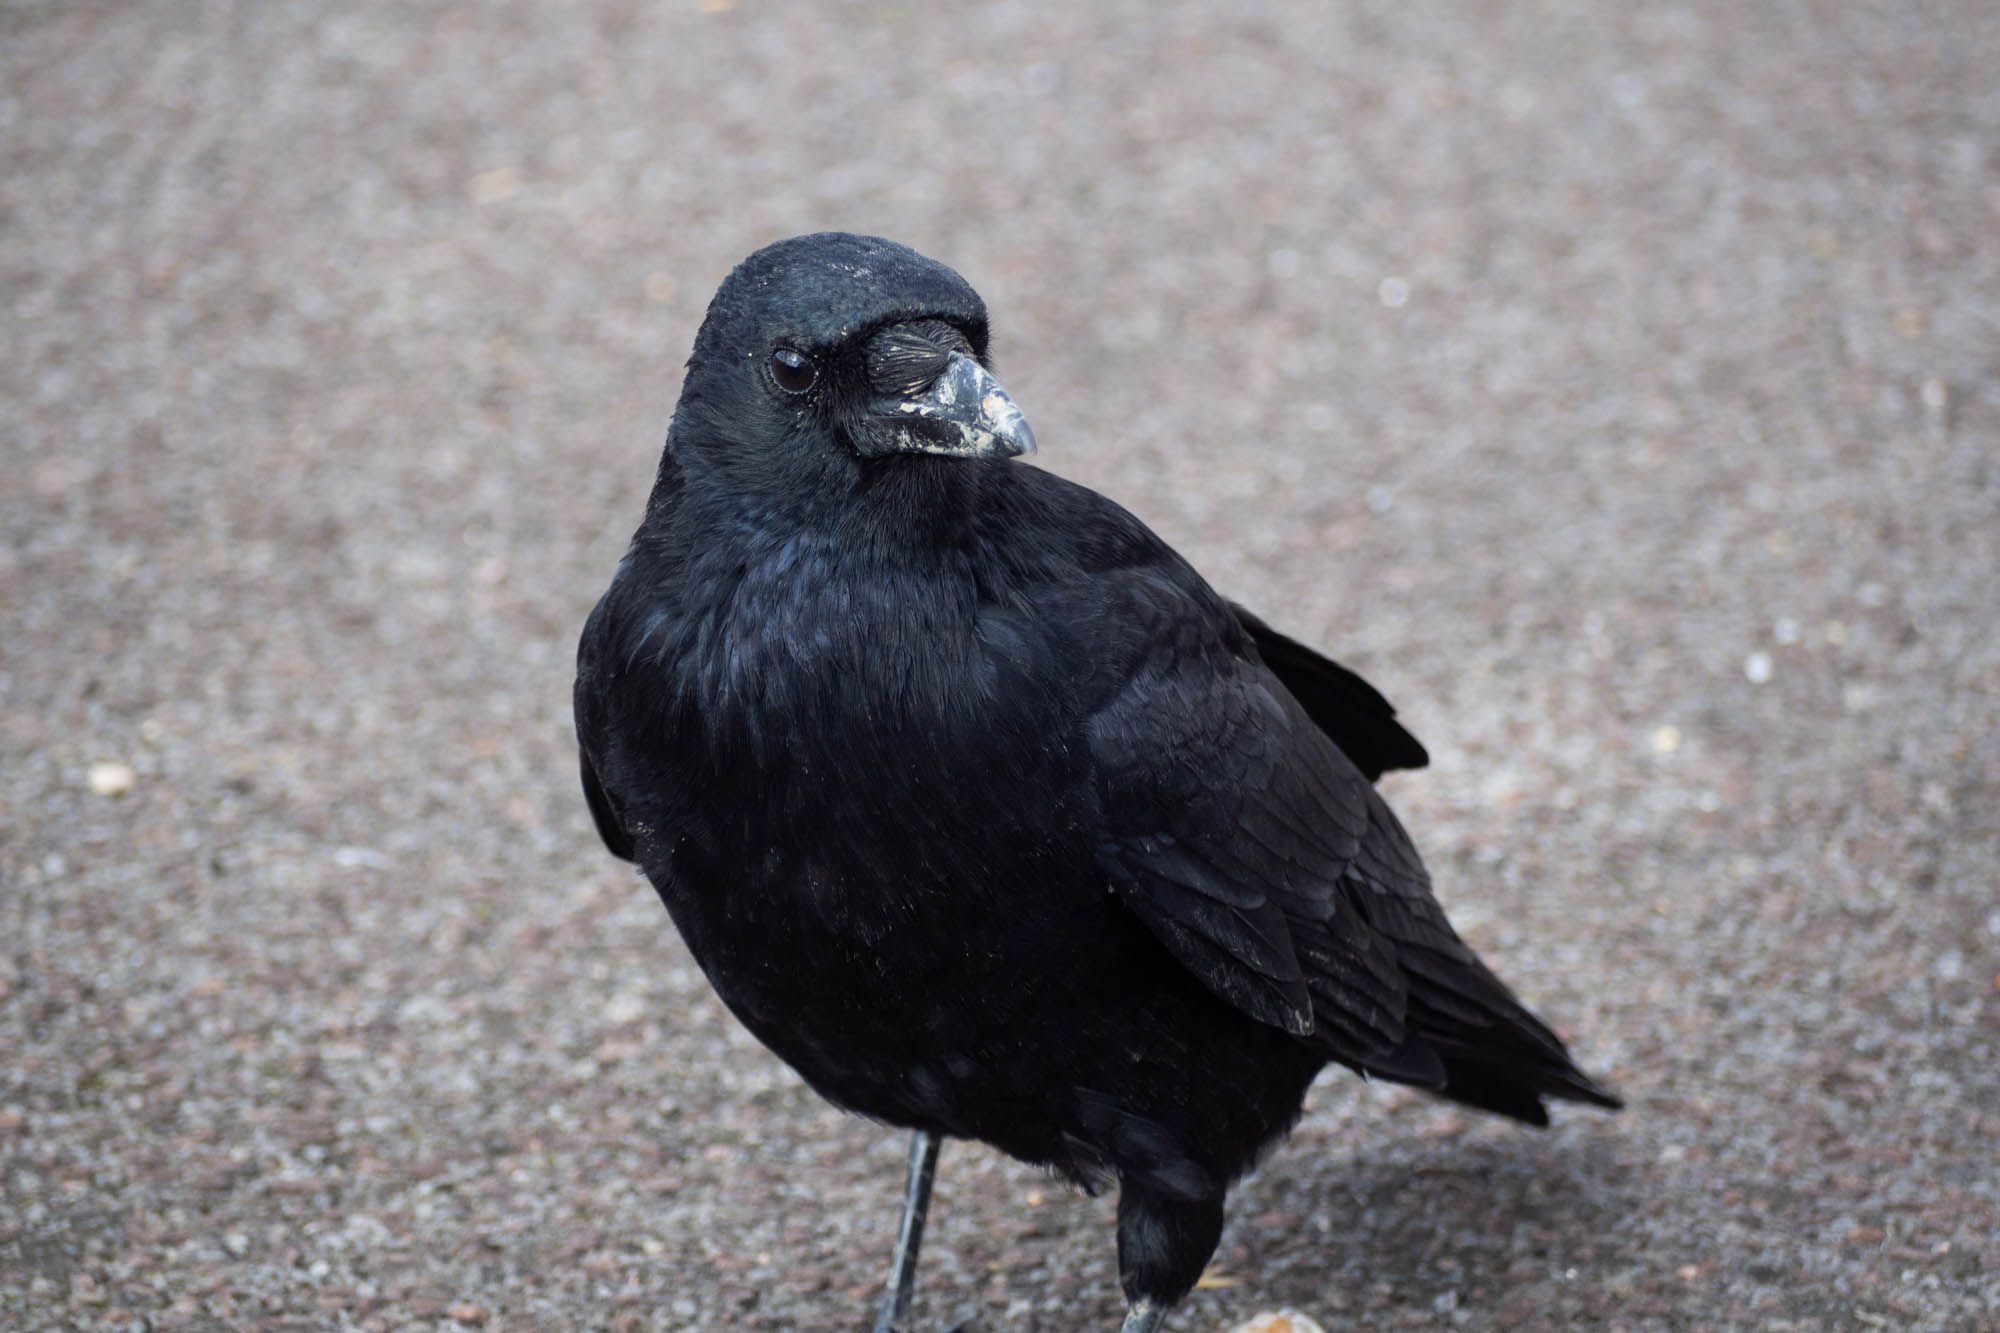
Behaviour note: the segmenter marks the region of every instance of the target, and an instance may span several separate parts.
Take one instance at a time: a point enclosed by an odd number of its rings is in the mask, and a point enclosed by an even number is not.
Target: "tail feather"
[[[1520,1002],[1471,952],[1404,946],[1399,955],[1409,987],[1408,1027],[1412,1038],[1430,1048],[1445,1069],[1442,1087],[1427,1080],[1422,1084],[1446,1099],[1538,1126],[1549,1123],[1544,1098],[1586,1103],[1614,1110],[1622,1108],[1622,1100],[1578,1069],[1560,1038]]]
[[[1546,1127],[1550,1121],[1546,1105],[1536,1090],[1489,1066],[1459,1064],[1448,1066],[1447,1082],[1437,1095],[1460,1104],[1508,1117],[1539,1128]]]
[[[1439,1040],[1432,1042],[1445,1066],[1448,1079],[1438,1094],[1448,1099],[1541,1126],[1549,1123],[1544,1098],[1592,1104],[1611,1110],[1622,1109],[1622,1100],[1575,1067],[1566,1056],[1551,1058],[1489,1045],[1474,1050],[1452,1041]]]

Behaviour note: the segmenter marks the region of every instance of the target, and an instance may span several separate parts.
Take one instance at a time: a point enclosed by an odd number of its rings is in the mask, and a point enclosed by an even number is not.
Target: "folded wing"
[[[1156,581],[1146,591],[1150,621],[1178,626],[1140,659],[1126,683],[1086,725],[1102,820],[1095,851],[1115,893],[1187,969],[1221,997],[1253,1017],[1296,1034],[1352,1067],[1533,1123],[1545,1123],[1544,1095],[1615,1105],[1617,1100],[1575,1069],[1559,1040],[1507,990],[1453,931],[1431,893],[1428,876],[1407,836],[1372,786],[1369,771],[1423,755],[1377,695],[1357,678],[1312,654],[1318,679],[1335,681],[1311,713],[1270,668],[1256,622],[1246,626],[1259,652],[1244,652],[1224,634],[1204,638],[1156,604],[1164,592]],[[1342,689],[1358,702],[1362,723],[1326,713]],[[1198,624],[1203,607],[1192,598],[1185,615]],[[1338,739],[1351,736],[1367,767]]]

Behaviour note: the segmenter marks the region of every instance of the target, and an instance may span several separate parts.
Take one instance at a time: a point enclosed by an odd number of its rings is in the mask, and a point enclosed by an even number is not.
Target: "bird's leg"
[[[1118,1253],[1121,1285],[1129,1303],[1121,1333],[1152,1333],[1163,1326],[1168,1311],[1192,1290],[1217,1245],[1223,1225],[1222,1197],[1203,1197],[1165,1190],[1129,1175],[1121,1178],[1118,1212]]]
[[[1129,1304],[1120,1333],[1153,1333],[1162,1327],[1168,1308],[1146,1298],[1141,1298]]]
[[[874,1328],[874,1333],[903,1333],[914,1295],[915,1277],[940,1146],[940,1136],[927,1131],[914,1131],[910,1149],[904,1207],[887,1289]]]

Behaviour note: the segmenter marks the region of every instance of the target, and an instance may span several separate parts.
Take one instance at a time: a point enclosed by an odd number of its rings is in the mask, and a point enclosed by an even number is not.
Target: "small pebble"
[[[130,766],[120,762],[107,761],[91,764],[87,774],[87,784],[93,793],[106,797],[118,797],[127,794],[135,784],[136,774]]]
[[[1747,680],[1754,684],[1764,684],[1771,679],[1773,672],[1773,661],[1767,653],[1757,650],[1747,656],[1743,665],[1744,674]]]
[[[603,1020],[612,1025],[623,1025],[635,1021],[646,1013],[646,1003],[643,995],[630,991],[623,991],[616,994],[606,1003],[602,1011]]]
[[[1284,1308],[1277,1311],[1260,1312],[1231,1329],[1229,1333],[1325,1333],[1324,1327],[1309,1316],[1290,1308]]]
[[[1670,724],[1657,727],[1652,737],[1652,746],[1657,753],[1668,754],[1677,751],[1681,746],[1683,737],[1679,728]]]
[[[512,197],[520,191],[522,184],[519,173],[510,167],[499,167],[479,173],[468,185],[468,194],[475,205],[485,206],[502,202]]]
[[[1949,390],[1944,381],[1936,377],[1929,377],[1924,380],[1920,389],[1921,402],[1933,417],[1942,417],[1949,404]]]

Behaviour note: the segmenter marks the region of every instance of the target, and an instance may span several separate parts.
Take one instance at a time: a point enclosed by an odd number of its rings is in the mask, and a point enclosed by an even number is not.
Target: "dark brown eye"
[[[816,381],[818,372],[810,357],[793,348],[781,347],[772,352],[770,364],[773,377],[778,386],[789,393],[801,393],[811,388]]]

